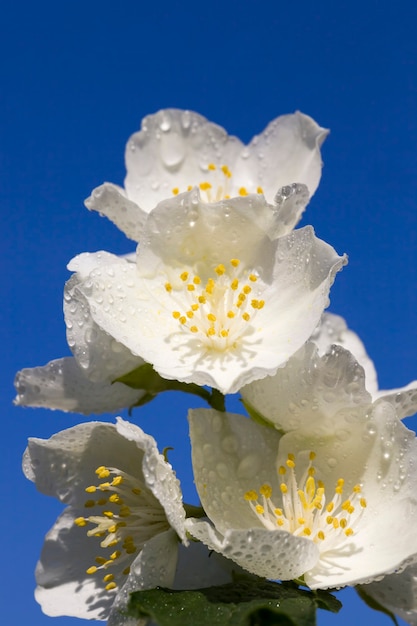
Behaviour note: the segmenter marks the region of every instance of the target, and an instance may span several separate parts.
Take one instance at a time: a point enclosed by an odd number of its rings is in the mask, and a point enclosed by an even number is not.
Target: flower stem
[[[199,518],[206,517],[206,513],[203,508],[204,507],[192,505],[184,503],[184,508],[186,513],[186,517],[192,517]]]
[[[225,397],[221,392],[214,388],[213,387],[209,403],[212,408],[217,410],[221,412],[225,412],[226,408],[225,407]]]

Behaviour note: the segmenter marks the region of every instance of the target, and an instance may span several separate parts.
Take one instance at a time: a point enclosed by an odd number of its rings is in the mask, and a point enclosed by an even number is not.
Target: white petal
[[[417,626],[417,564],[414,563],[408,566],[404,571],[386,576],[380,581],[364,586],[364,591],[384,606],[400,617],[412,626]]]
[[[85,200],[85,204],[88,209],[97,211],[101,216],[105,216],[109,219],[129,238],[135,241],[139,240],[147,214],[140,206],[128,198],[124,189],[110,183],[105,183],[93,190],[91,196]]]
[[[392,390],[380,390],[376,395],[377,397],[385,402],[390,402],[395,408],[398,417],[401,419],[414,415],[417,411],[417,381],[413,381],[404,387]]]
[[[86,500],[85,489],[95,477],[95,469],[102,465],[117,467],[135,475],[142,456],[138,451],[136,444],[128,441],[118,434],[114,425],[100,422],[89,422],[58,432],[49,439],[30,438],[23,460],[23,469],[26,477],[35,482],[38,490],[45,494],[54,496],[66,503],[75,505]]]
[[[298,112],[291,115],[283,115],[272,121],[260,135],[253,138],[237,163],[234,183],[238,186],[248,186],[253,180],[263,188],[266,198],[271,202],[279,188],[294,183],[302,183],[308,186],[310,198],[314,193],[320,180],[322,166],[320,147],[328,133],[327,129],[321,128],[311,117]]]
[[[76,272],[66,284],[64,294],[64,312],[67,329],[67,337],[68,343],[78,363],[84,372],[86,377],[92,381],[111,383],[120,376],[129,372],[143,364],[143,360],[136,356],[128,349],[104,331],[94,322],[87,299],[78,286],[82,285],[84,293],[92,292],[93,286],[90,274],[94,271],[96,276],[106,276],[113,265],[120,265],[124,270],[125,266],[134,268],[134,264],[122,257],[103,252],[92,254],[87,253],[76,256],[67,267]],[[100,302],[103,298],[100,293],[96,293],[95,299]],[[120,311],[124,307],[120,303]]]
[[[280,434],[273,428],[260,428],[258,424],[242,416],[205,409],[189,410],[190,434],[192,446],[192,459],[195,482],[203,508],[220,533],[224,534],[228,528],[249,529],[255,527],[263,528],[256,515],[252,513],[244,496],[247,491],[257,488],[266,482],[279,489],[278,477],[271,470],[275,465],[280,438]]]
[[[100,578],[86,574],[86,569],[90,567],[99,551],[99,543],[96,538],[89,537],[74,524],[74,520],[80,513],[76,509],[67,508],[57,520],[53,527],[46,536],[40,559],[36,569],[36,577],[37,587],[34,595],[42,608],[43,612],[52,617],[64,615],[87,619],[105,619],[115,598],[115,593],[106,591],[100,583]]]
[[[123,615],[131,593],[142,590],[152,589],[158,587],[172,587],[176,570],[178,555],[178,540],[173,530],[169,529],[168,531],[158,534],[146,543],[143,549],[132,564],[128,579],[116,598],[110,614],[107,626],[116,626],[126,623]]]
[[[236,137],[229,137],[224,129],[196,113],[174,109],[160,111],[143,119],[141,131],[134,134],[127,143],[125,156],[127,171],[125,186],[128,197],[147,212],[151,211],[158,203],[171,195],[173,187],[185,192],[188,186],[194,186],[206,180],[209,164],[213,163],[220,167],[225,164],[232,168],[243,145]]]
[[[181,265],[201,267],[205,265],[212,270],[218,263],[227,261],[232,258],[237,258],[249,266],[259,261],[259,256],[266,259],[273,249],[270,236],[271,230],[274,234],[281,225],[274,209],[261,195],[253,195],[242,198],[235,198],[214,203],[207,203],[202,201],[197,188],[190,192],[162,202],[153,210],[148,219],[144,236],[138,251],[138,263],[139,271],[151,275],[156,272],[161,263],[181,267]]]
[[[274,579],[290,580],[300,576],[318,561],[318,548],[313,542],[307,539],[294,536],[284,531],[279,531],[272,532],[262,528],[240,530],[232,529],[225,532],[224,537],[219,533],[207,522],[191,518],[186,521],[186,527],[191,534],[210,548],[229,558],[248,571],[259,576]]]
[[[334,345],[329,352],[320,358],[314,343],[306,343],[275,375],[252,383],[241,390],[243,399],[259,414],[278,428],[285,431],[306,427],[313,429],[317,423],[322,430],[328,426],[331,432],[336,427],[339,413],[354,410],[359,406],[366,407],[372,403],[370,394],[365,390],[364,372],[351,353],[339,346]]]
[[[139,450],[143,451],[143,457],[141,469],[148,487],[152,492],[164,508],[166,516],[170,524],[176,531],[179,537],[187,544],[185,537],[184,527],[185,513],[182,504],[182,495],[179,482],[171,466],[158,451],[154,438],[147,434],[137,426],[124,420],[121,418],[117,418],[116,429],[125,439],[136,443]]]
[[[92,270],[98,268],[103,268],[109,265],[120,262],[125,262],[120,260],[128,257],[120,257],[106,251],[99,251],[92,253],[88,252],[79,254],[71,259],[71,261],[67,264],[67,268],[69,271],[77,273],[77,282],[87,278]]]
[[[84,370],[80,368],[74,358],[62,358],[50,362],[44,366],[24,369],[17,373],[15,380],[15,384],[18,395],[15,400],[15,404],[23,406],[40,407],[84,414],[114,412],[122,408],[130,407],[140,399],[144,392],[132,389],[121,383],[93,382],[87,379]]]
[[[364,345],[357,334],[348,328],[344,319],[340,316],[325,311],[318,326],[311,338],[315,342],[319,349],[319,354],[321,355],[327,352],[331,345],[338,344],[351,352],[359,363],[364,368],[366,379],[366,388],[374,398],[378,390],[377,374],[373,362],[368,355]]]
[[[294,183],[280,188],[274,199],[274,204],[276,208],[276,214],[278,217],[279,227],[278,236],[281,236],[291,231],[299,221],[310,199],[309,191],[306,185]]]

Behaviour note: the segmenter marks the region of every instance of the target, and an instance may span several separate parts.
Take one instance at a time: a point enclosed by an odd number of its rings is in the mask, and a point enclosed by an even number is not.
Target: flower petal
[[[143,364],[143,360],[133,354],[127,348],[101,329],[94,321],[92,316],[87,298],[78,287],[82,282],[84,293],[93,290],[92,281],[89,277],[93,270],[96,276],[106,276],[112,265],[135,266],[131,262],[124,258],[101,251],[93,254],[88,253],[80,254],[69,263],[68,269],[76,272],[65,285],[64,298],[64,312],[67,329],[67,337],[68,343],[77,361],[88,379],[95,382],[104,382],[111,383],[120,376],[129,372]],[[95,300],[99,302],[104,298],[96,292]],[[122,307],[119,297],[119,315]]]
[[[40,559],[37,565],[35,574],[37,585],[35,596],[44,613],[52,617],[64,615],[87,619],[105,619],[113,603],[115,594],[107,591],[99,583],[99,579],[86,573],[98,552],[99,546],[97,539],[89,537],[76,526],[74,521],[80,513],[77,509],[67,508],[57,520],[53,527],[46,536]]]
[[[276,236],[281,236],[290,232],[296,225],[299,221],[310,199],[309,191],[306,185],[296,183],[285,186],[279,189],[274,199],[274,205],[279,225],[279,229]]]
[[[338,344],[351,352],[359,363],[365,369],[366,389],[374,398],[378,390],[377,374],[373,362],[368,355],[364,345],[357,334],[348,328],[344,319],[340,316],[325,311],[320,322],[312,336],[311,340],[315,342],[318,347],[320,355],[325,354],[332,344]]]
[[[404,387],[391,390],[381,390],[376,394],[377,398],[385,402],[389,402],[395,406],[397,416],[401,419],[414,415],[417,411],[417,381],[413,381]]]
[[[309,429],[319,428],[324,432],[327,428],[332,432],[343,417],[344,413],[360,406],[369,406],[372,401],[370,394],[366,391],[364,373],[352,354],[338,345],[334,345],[322,358],[318,356],[315,344],[307,343],[273,376],[252,382],[241,390],[243,400],[266,420],[274,424],[276,428],[286,432],[300,428]]]
[[[273,428],[260,428],[258,424],[239,415],[206,409],[189,410],[190,435],[192,446],[192,459],[195,482],[203,508],[220,533],[225,533],[228,528],[249,529],[255,527],[264,528],[256,516],[252,514],[244,497],[246,492],[266,482],[278,488],[278,478],[271,475],[271,467],[274,467],[281,435]]]
[[[412,626],[417,626],[417,564],[413,563],[407,567],[404,571],[386,576],[380,581],[368,584],[363,589],[367,594],[375,599],[386,608],[396,614]]]
[[[213,526],[206,522],[191,518],[186,521],[186,528],[193,536],[201,541],[211,549],[230,559],[248,571],[259,576],[275,579],[290,580],[300,576],[317,562],[319,554],[317,546],[310,540],[292,535],[284,531],[278,531],[272,532],[262,528],[239,530],[234,529],[226,531],[223,536],[217,532]]]
[[[138,463],[143,457],[143,453],[139,451],[135,442],[128,441],[122,436],[118,434],[114,425],[101,422],[88,422],[59,432],[47,439],[30,438],[23,460],[23,470],[27,478],[35,482],[38,490],[46,495],[54,496],[68,504],[76,505],[86,499],[85,489],[95,475],[96,468],[102,465],[116,467],[134,475],[138,472]]]
[[[88,209],[97,211],[100,215],[108,218],[129,238],[135,241],[139,240],[147,214],[140,206],[128,198],[124,189],[110,183],[105,183],[93,190],[92,195],[85,200],[85,205]]]
[[[121,383],[93,382],[87,379],[84,371],[79,366],[74,358],[69,357],[55,360],[44,366],[24,369],[17,373],[15,380],[15,384],[18,395],[15,400],[15,404],[22,406],[40,407],[84,414],[114,412],[122,408],[130,407],[140,399],[144,392],[132,389]]]
[[[147,212],[151,211],[158,203],[171,195],[173,188],[178,188],[182,191],[186,191],[188,186],[194,186],[204,181],[209,170],[209,164],[214,163],[219,167],[225,164],[232,168],[243,145],[236,137],[228,136],[225,130],[197,113],[169,108],[143,118],[141,130],[133,135],[128,142],[125,155],[127,171],[125,186],[128,197]]]
[[[182,504],[182,495],[179,482],[171,466],[159,452],[154,438],[148,435],[137,426],[119,417],[116,424],[117,431],[125,439],[136,443],[139,450],[143,451],[142,470],[144,476],[148,487],[164,508],[166,516],[172,528],[174,528],[181,540],[187,545],[184,528],[185,513]]]
[[[147,542],[132,564],[129,576],[125,584],[116,597],[106,626],[113,626],[125,624],[124,613],[132,592],[160,587],[172,587],[176,570],[179,544],[174,531],[170,529],[157,535]]]
[[[252,181],[256,184],[261,186],[267,199],[271,202],[279,188],[283,187],[291,183],[303,183],[308,187],[310,198],[314,193],[320,180],[322,165],[320,148],[329,131],[321,127],[309,116],[297,112],[293,114],[281,116],[272,121],[260,135],[253,138],[246,150],[242,154],[236,165],[236,185],[249,185]]]

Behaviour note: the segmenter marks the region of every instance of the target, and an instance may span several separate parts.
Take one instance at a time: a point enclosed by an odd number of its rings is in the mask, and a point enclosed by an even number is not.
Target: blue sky
[[[3,418],[2,454],[3,498],[3,615],[8,626],[52,624],[33,600],[33,572],[43,539],[61,507],[38,494],[20,473],[21,456],[28,436],[46,437],[83,420],[80,416],[14,407],[12,381],[16,370],[69,354],[62,314],[62,293],[68,261],[79,252],[105,249],[118,254],[132,251],[132,244],[111,224],[82,206],[92,189],[106,180],[122,184],[124,176],[123,145],[145,115],[170,106],[198,111],[247,142],[277,115],[301,110],[332,131],[323,148],[324,169],[320,187],[309,206],[303,223],[312,223],[318,235],[349,256],[349,262],[332,289],[330,310],[344,316],[364,341],[376,365],[381,387],[394,388],[417,378],[417,216],[417,44],[415,34],[417,7],[411,0],[396,4],[377,0],[341,2],[258,2],[250,0],[170,3],[164,0],[158,3],[91,1],[31,2],[25,0],[3,7],[0,31],[0,205],[4,225],[0,237],[5,288],[0,315],[4,349],[1,394]],[[186,403],[177,396],[165,396],[133,417],[163,445],[175,446],[171,459],[181,479],[188,499],[192,498],[186,423]],[[350,624],[356,618],[372,624],[390,623],[351,599],[352,594],[341,594],[347,601],[340,618],[320,614],[318,625]],[[75,626],[80,621],[61,617],[60,626]]]

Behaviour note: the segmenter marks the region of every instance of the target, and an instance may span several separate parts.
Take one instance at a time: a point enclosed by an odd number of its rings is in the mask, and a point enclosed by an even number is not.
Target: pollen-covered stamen
[[[91,537],[99,537],[103,554],[96,556],[95,564],[86,569],[87,573],[92,575],[103,569],[102,579],[105,589],[110,591],[123,583],[130,570],[130,564],[146,542],[158,533],[163,532],[169,528],[165,513],[161,505],[145,484],[136,478],[116,468],[101,466],[94,472],[102,482],[88,486],[85,490],[87,494],[99,495],[96,499],[88,498],[84,505],[87,510],[94,509],[93,514],[75,518],[74,523]],[[110,573],[106,572],[110,568]]]
[[[228,165],[223,164],[219,166],[214,163],[209,163],[206,168],[206,176],[204,180],[199,181],[193,185],[187,185],[187,187],[182,189],[178,186],[172,187],[172,194],[177,195],[182,192],[189,191],[195,186],[199,187],[201,198],[204,202],[217,202],[225,199],[229,199],[231,195],[240,196],[245,196],[251,193],[263,194],[263,189],[259,186],[255,188],[243,187],[243,186],[236,190],[232,190],[232,173]]]
[[[180,328],[196,335],[212,348],[223,350],[235,345],[248,329],[248,323],[252,323],[258,311],[264,307],[265,301],[255,297],[261,289],[259,282],[259,277],[256,273],[245,271],[239,259],[230,259],[226,264],[220,263],[213,269],[213,275],[204,282],[199,275],[184,271],[179,274],[176,289],[171,282],[165,282],[165,290],[171,295],[175,308],[171,311],[173,318],[177,320]]]
[[[319,544],[327,549],[331,546],[335,548],[347,537],[358,531],[360,518],[367,505],[366,500],[361,494],[361,486],[356,484],[348,498],[344,498],[344,478],[337,479],[332,500],[326,500],[326,489],[323,482],[315,478],[316,471],[313,465],[315,453],[311,452],[309,456],[309,464],[297,481],[296,460],[294,454],[289,454],[285,463],[278,467],[278,473],[280,492],[272,500],[272,489],[270,485],[264,483],[259,489],[259,493],[253,489],[244,494],[244,498],[265,528],[272,530],[280,529],[285,530],[297,536],[304,536]]]

